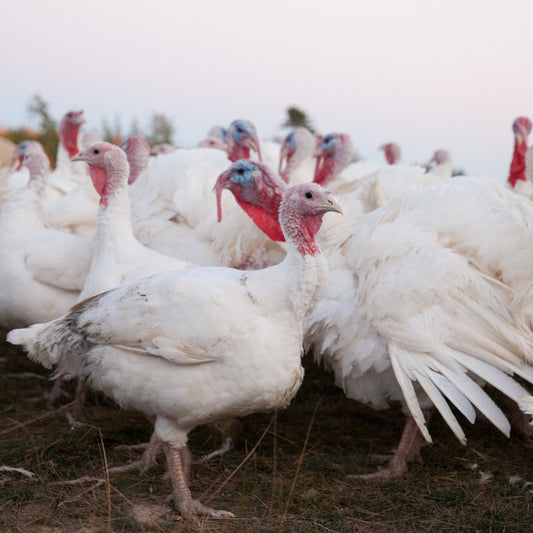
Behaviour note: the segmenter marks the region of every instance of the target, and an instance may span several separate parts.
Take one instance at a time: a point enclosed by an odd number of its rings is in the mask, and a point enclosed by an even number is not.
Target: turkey
[[[319,141],[317,137],[306,128],[302,127],[298,127],[286,136],[282,145],[280,152],[278,171],[283,180],[288,183],[301,183],[313,181],[316,164],[316,152]]]
[[[379,149],[384,151],[384,155],[386,160],[388,164],[392,165],[397,164],[403,164],[402,157],[401,149],[399,145],[393,142],[389,142],[384,144],[379,147]]]
[[[444,179],[452,177],[453,173],[453,168],[452,164],[451,155],[449,151],[442,149],[438,149],[440,150],[436,150],[429,162],[430,168],[428,172],[434,176],[440,177]],[[434,166],[431,165],[434,163]]]
[[[56,169],[51,173],[47,181],[47,186],[43,202],[42,217],[48,226],[80,236],[88,240],[92,238],[96,221],[96,214],[98,203],[98,196],[91,185],[86,163],[71,161],[70,158],[79,152],[79,129],[84,122],[83,111],[69,111],[61,120],[59,128],[60,144],[58,150]],[[87,139],[94,138],[94,133]]]
[[[17,151],[17,146],[5,139],[5,140],[9,147],[13,144],[14,148],[11,154],[11,158],[10,163],[3,166],[0,163],[0,208],[18,191],[25,188],[27,186],[29,175],[26,168],[22,168],[22,155],[20,151]],[[1,149],[1,144],[4,139],[0,137],[0,147]],[[23,141],[23,143],[33,142],[35,141]]]
[[[132,229],[128,193],[128,182],[131,174],[125,152],[118,147],[103,141],[88,147],[74,156],[72,160],[85,162],[88,166],[93,184],[100,198],[95,234],[92,242],[93,255],[89,271],[79,297],[79,302],[124,283],[161,272],[184,268],[189,265],[176,259],[161,254],[144,246],[135,239]],[[132,161],[141,164],[142,154],[147,151],[149,156],[150,148],[146,141],[135,138],[126,142],[125,148],[130,152]],[[62,379],[58,377],[50,394],[49,401],[50,406],[62,393]],[[76,391],[75,410],[79,410],[83,404],[84,387],[81,382]],[[144,150],[132,150],[135,145],[140,145]],[[149,462],[152,456],[148,455],[142,459]],[[138,169],[134,162],[133,168],[134,176]],[[149,466],[139,462],[142,469]]]
[[[162,143],[154,145],[151,149],[151,154],[156,155],[168,154],[173,152],[177,149],[174,146],[168,143]]]
[[[76,111],[72,110],[64,115],[59,124],[59,144],[56,159],[56,180],[48,185],[57,187],[59,192],[68,192],[73,186],[85,183],[83,178],[87,176],[87,166],[83,163],[76,163],[71,161],[72,157],[79,152],[81,143],[79,133],[81,127],[86,121],[83,115],[83,110]]]
[[[318,158],[314,181],[323,184],[327,183],[329,188],[340,197],[350,197],[355,194],[364,205],[364,212],[370,211],[384,204],[387,200],[407,187],[414,185],[429,185],[440,182],[440,178],[426,172],[424,167],[398,164],[392,165],[378,165],[365,162],[350,163],[354,157],[354,150],[350,136],[346,134],[330,133],[324,137],[317,150]]]
[[[529,326],[532,318],[529,268],[533,259],[533,208],[529,201],[516,202],[517,197],[492,181],[464,178],[425,187],[412,187],[370,213],[357,196],[343,198],[345,217],[341,220],[327,220],[320,236],[320,244],[330,266],[326,294],[311,313],[306,325],[305,344],[334,374],[337,385],[342,387],[348,397],[380,409],[386,408],[390,401],[401,401],[408,417],[400,445],[388,468],[365,478],[398,476],[406,470],[407,462],[418,450],[422,437],[431,442],[424,414],[432,405],[438,410],[459,440],[464,444],[467,439],[448,402],[454,405],[470,422],[475,422],[475,407],[505,434],[509,436],[509,422],[498,407],[475,381],[481,379],[497,388],[516,403],[527,391],[509,376],[515,374],[533,383],[533,368],[524,361],[533,362],[533,334]],[[236,177],[237,187],[229,189],[237,196],[246,190],[248,203],[255,201],[254,221],[272,234],[272,213],[279,204],[279,193],[251,195],[250,188],[268,188],[272,178],[259,167]],[[503,251],[494,249],[493,241],[504,243],[507,236],[512,240]],[[259,217],[256,211],[266,204],[265,216]],[[484,232],[478,232],[480,220],[484,225]]]
[[[221,126],[213,126],[208,132],[206,137],[199,142],[197,146],[199,147],[219,149],[225,152],[227,151],[227,141],[226,143],[227,130]]]
[[[200,265],[218,265],[219,261],[211,245],[210,229],[216,222],[216,207],[212,189],[217,176],[228,167],[228,159],[222,151],[203,148],[179,149],[172,153],[158,156],[150,159],[148,166],[129,187],[129,195],[131,200],[133,229],[136,237],[141,243],[161,253]],[[139,145],[130,148],[130,158],[132,152],[143,147]]]
[[[258,155],[259,160],[261,161],[261,151],[257,134],[256,129],[252,122],[248,120],[238,119],[232,122],[228,128],[226,135],[227,149],[227,156],[230,161],[235,162],[242,159],[250,159],[250,150],[255,151]]]
[[[130,136],[123,141],[120,146],[126,155],[129,166],[128,184],[130,185],[135,182],[141,173],[145,170],[149,163],[151,150],[150,146],[144,137],[140,136]]]
[[[89,242],[79,237],[45,227],[39,216],[42,197],[50,167],[48,159],[39,143],[33,142],[24,142],[19,149],[25,167],[29,169],[30,179],[26,188],[20,191],[7,203],[3,207],[0,217],[0,245],[2,252],[0,259],[0,324],[5,327],[19,327],[56,318],[68,310],[76,301],[85,281],[90,265],[92,250]]]
[[[217,178],[228,167],[228,157],[221,151],[204,148],[178,149],[174,153],[152,159],[147,168],[130,187],[134,233],[140,242],[162,253],[201,265],[221,265],[249,269],[259,268],[281,260],[286,252],[278,245],[274,245],[237,209],[233,210],[220,226],[216,220],[216,205],[212,190]],[[253,123],[243,120],[232,121],[228,134],[234,154],[249,155],[251,149],[259,150],[257,136]]]
[[[83,161],[87,163],[93,184],[100,198],[95,236],[93,242],[93,256],[89,272],[80,296],[80,301],[124,283],[161,272],[185,268],[189,264],[172,257],[166,256],[142,245],[134,236],[130,216],[130,204],[128,194],[128,183],[131,179],[129,160],[133,162],[133,175],[138,171],[135,163],[141,163],[138,158],[131,155],[129,159],[121,148],[106,142],[99,142],[88,147],[73,157],[73,161]],[[126,150],[137,142],[144,147],[143,139],[130,138],[126,143]],[[149,147],[147,143],[145,147],[149,155]]]
[[[56,366],[59,372],[84,376],[90,385],[110,396],[122,407],[138,409],[155,420],[155,434],[162,441],[172,482],[175,503],[184,518],[196,519],[200,515],[219,517],[234,516],[229,512],[211,509],[192,499],[187,483],[187,435],[195,426],[228,416],[238,416],[285,407],[299,388],[303,377],[301,362],[304,321],[320,296],[327,273],[327,265],[315,241],[324,213],[342,211],[329,194],[315,184],[301,184],[286,190],[280,209],[280,220],[288,245],[288,252],[283,262],[267,269],[249,272],[217,267],[192,267],[179,271],[160,274],[121,286],[81,303],[60,319],[21,330],[13,330],[8,335],[9,342],[22,345],[32,358],[47,367]]]
[[[528,178],[526,174],[526,156],[528,139],[532,126],[531,121],[526,117],[518,117],[513,123],[512,127],[515,139],[513,155],[510,167],[510,171],[508,179],[508,185],[516,192],[525,196],[531,200],[533,197],[533,183]]]

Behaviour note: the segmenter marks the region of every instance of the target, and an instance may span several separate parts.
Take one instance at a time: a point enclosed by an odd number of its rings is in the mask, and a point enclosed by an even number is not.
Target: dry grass
[[[44,395],[50,388],[50,382],[35,375],[45,376],[46,372],[27,360],[20,351],[4,343],[0,344],[0,411],[0,465],[24,468],[36,474],[31,480],[17,473],[0,472],[0,531],[85,532],[113,531],[158,532],[373,532],[521,532],[533,530],[533,518],[530,511],[533,476],[532,449],[519,437],[506,439],[482,419],[468,431],[469,445],[463,448],[436,415],[429,426],[436,444],[423,448],[423,463],[414,465],[403,479],[376,484],[346,478],[346,474],[373,470],[368,455],[391,451],[400,435],[404,418],[397,409],[379,413],[346,400],[327,375],[306,360],[307,375],[301,391],[288,409],[276,414],[257,414],[246,419],[245,441],[236,449],[208,463],[194,465],[190,484],[193,495],[212,506],[233,511],[238,518],[224,521],[206,520],[199,525],[183,524],[165,500],[171,489],[162,461],[144,476],[134,472],[107,479],[105,465],[119,465],[135,458],[132,453],[116,450],[114,446],[145,441],[150,437],[150,425],[139,414],[121,411],[101,396],[91,395],[84,413],[78,418],[85,425],[72,429],[65,415],[69,406],[48,412]],[[200,427],[190,435],[191,452],[197,457],[219,446],[218,434],[209,427]],[[519,474],[522,480],[510,485],[509,478]],[[493,478],[483,479],[482,472],[491,473]],[[23,371],[34,375],[17,377]]]

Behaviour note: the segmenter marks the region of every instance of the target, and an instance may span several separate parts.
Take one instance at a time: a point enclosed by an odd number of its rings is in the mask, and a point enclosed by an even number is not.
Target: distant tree
[[[113,125],[110,125],[107,119],[103,119],[102,124],[102,139],[107,142],[119,145],[123,139],[122,129],[120,117],[116,115],[113,121]]]
[[[305,112],[297,107],[292,106],[286,109],[287,115],[285,122],[281,125],[284,127],[288,127],[292,128],[299,127],[304,127],[308,129],[313,133],[315,132],[310,120]]]
[[[35,94],[27,105],[27,109],[28,113],[32,116],[36,116],[40,121],[39,127],[41,131],[51,130],[57,130],[57,123],[50,115],[47,102],[38,94]]]
[[[59,137],[57,129],[57,123],[50,114],[47,103],[39,94],[35,94],[31,99],[27,106],[27,110],[30,116],[34,116],[39,119],[39,136],[37,140],[42,144],[45,151],[50,159],[52,166],[55,166],[57,151],[59,143]]]
[[[166,143],[173,144],[172,138],[174,133],[174,127],[171,120],[164,113],[156,113],[154,112],[151,118],[149,128],[149,133],[145,136],[149,144],[153,145]]]
[[[134,116],[131,123],[129,136],[137,136],[142,135],[141,130],[139,126],[139,124],[136,118]]]

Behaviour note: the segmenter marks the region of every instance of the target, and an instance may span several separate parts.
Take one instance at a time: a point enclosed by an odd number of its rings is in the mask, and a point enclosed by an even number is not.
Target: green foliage
[[[308,129],[314,134],[315,131],[310,120],[305,112],[297,107],[292,106],[287,109],[287,117],[285,121],[282,125],[284,127],[289,127],[293,128],[298,127],[304,127]]]
[[[122,127],[120,118],[117,114],[114,118],[112,126],[105,118],[102,122],[102,137],[104,141],[116,144],[120,144],[123,139]]]
[[[30,115],[39,118],[39,135],[37,139],[42,145],[51,162],[52,166],[55,166],[57,150],[59,143],[59,137],[57,129],[57,122],[52,118],[48,109],[48,104],[40,95],[35,94],[27,105],[27,110]]]
[[[40,119],[40,131],[43,132],[49,130],[57,131],[57,123],[50,115],[47,102],[38,94],[35,94],[27,105],[27,110],[29,114],[35,116]]]
[[[153,145],[165,143],[173,144],[172,138],[174,133],[174,127],[170,118],[168,118],[165,114],[154,112],[151,117],[149,129],[149,133],[145,136],[149,144]]]

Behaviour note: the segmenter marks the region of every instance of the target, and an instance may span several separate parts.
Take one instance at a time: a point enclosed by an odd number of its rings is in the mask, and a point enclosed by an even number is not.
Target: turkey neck
[[[39,215],[42,210],[42,200],[44,193],[48,173],[44,168],[39,170],[30,172],[30,179],[26,188],[19,191],[13,196],[12,200],[5,205],[3,212],[10,220],[18,226],[27,230],[31,228],[43,230],[44,226]]]
[[[228,155],[228,159],[233,162],[243,159],[250,159],[250,148],[240,145],[233,140],[228,143],[228,147],[227,151]]]
[[[513,188],[518,180],[527,181],[526,174],[526,167],[525,156],[527,149],[527,143],[526,139],[520,139],[515,137],[514,151],[510,169],[510,173],[508,181]]]
[[[114,253],[118,249],[132,245],[136,240],[133,234],[130,212],[130,204],[127,185],[128,175],[127,169],[120,168],[107,171],[105,178],[105,184],[101,195],[101,199],[98,214],[94,241],[95,245],[95,255],[101,253]]]
[[[288,247],[288,253],[282,263],[294,276],[292,283],[292,301],[297,318],[303,322],[314,307],[325,290],[328,270],[327,263],[320,250],[315,240],[315,236],[321,225],[323,214],[304,218],[292,211],[284,211],[280,219]]]
[[[292,174],[299,168],[307,157],[302,151],[297,150],[292,157],[288,158],[286,165],[282,172],[280,174],[286,183],[290,183]]]

